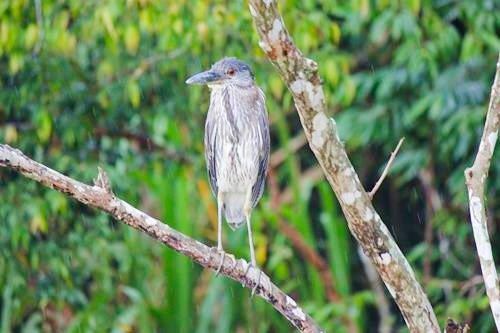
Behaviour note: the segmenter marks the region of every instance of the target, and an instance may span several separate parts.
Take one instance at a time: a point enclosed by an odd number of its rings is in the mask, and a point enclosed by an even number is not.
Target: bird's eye
[[[234,71],[236,70],[232,68],[228,70],[227,73],[227,74],[232,76],[233,75],[234,75],[236,71]]]

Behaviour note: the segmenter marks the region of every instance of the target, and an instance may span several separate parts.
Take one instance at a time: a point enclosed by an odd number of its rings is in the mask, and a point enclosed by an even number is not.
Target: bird
[[[251,224],[251,214],[263,194],[268,167],[270,147],[269,121],[265,103],[265,95],[256,83],[254,75],[249,65],[235,57],[226,57],[214,63],[210,69],[189,77],[185,82],[190,85],[206,85],[211,89],[210,102],[205,124],[204,142],[206,166],[211,190],[217,201],[218,227],[217,250],[222,253],[222,260],[215,274],[219,274],[224,261],[224,252],[222,242],[222,213],[229,226],[234,230],[246,224],[247,228],[251,260],[251,265],[258,270],[254,249]],[[253,294],[259,282],[261,272],[259,268],[258,280],[251,294]]]

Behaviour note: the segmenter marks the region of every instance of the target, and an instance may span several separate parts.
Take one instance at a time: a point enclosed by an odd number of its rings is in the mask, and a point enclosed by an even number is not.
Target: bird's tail
[[[245,204],[246,196],[244,192],[238,193],[240,192],[235,192],[231,193],[225,193],[224,198],[224,211],[225,217],[229,225],[232,229],[236,229],[242,226],[245,222],[244,206]]]

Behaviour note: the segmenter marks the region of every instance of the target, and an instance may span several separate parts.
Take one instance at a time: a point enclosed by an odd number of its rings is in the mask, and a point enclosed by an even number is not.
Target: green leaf
[[[128,26],[125,31],[125,43],[127,50],[130,54],[136,54],[139,46],[140,40],[140,35],[136,27],[134,26]]]
[[[52,118],[49,112],[42,109],[42,110],[37,111],[35,120],[36,126],[36,131],[38,138],[40,142],[45,143],[50,139],[52,132]]]
[[[140,89],[138,83],[134,80],[130,80],[127,84],[127,89],[128,97],[130,102],[133,107],[138,107],[140,104]]]

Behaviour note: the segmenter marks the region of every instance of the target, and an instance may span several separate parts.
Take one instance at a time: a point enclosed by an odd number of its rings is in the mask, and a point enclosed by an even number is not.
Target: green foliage
[[[37,160],[82,181],[92,182],[99,164],[109,173],[116,194],[192,237],[214,245],[216,238],[215,205],[207,184],[203,156],[203,122],[208,103],[208,90],[184,85],[185,78],[223,57],[233,55],[250,62],[266,95],[272,127],[273,149],[281,148],[302,131],[289,92],[260,49],[246,2],[193,0],[57,1],[6,0],[0,2],[0,140],[19,148]],[[373,185],[400,136],[407,139],[374,203],[422,282],[424,263],[430,264],[432,273],[425,287],[442,325],[448,316],[471,323],[474,332],[491,332],[494,326],[482,284],[470,283],[480,274],[469,225],[463,170],[471,163],[480,136],[500,42],[500,7],[494,0],[478,1],[415,0],[407,1],[372,0],[336,1],[280,1],[288,29],[303,52],[318,62],[327,100],[360,178],[368,189]],[[99,213],[8,171],[0,169],[0,332],[31,332],[279,332],[290,331],[290,325],[261,299],[249,299],[249,292],[237,284],[204,271],[185,258]],[[374,298],[334,195],[326,182],[303,184],[305,171],[317,163],[306,148],[287,157],[275,172],[280,189],[290,188],[291,202],[273,210],[268,190],[252,219],[259,263],[279,286],[298,300],[327,331],[347,332],[347,317],[362,331],[374,331],[377,323]],[[279,218],[294,226],[307,243],[328,262],[341,303],[329,302],[321,277],[313,265],[304,259],[279,227]],[[245,230],[231,232],[225,227],[225,248],[239,256],[249,257]],[[422,171],[433,173],[432,188],[439,193],[444,206],[435,212],[428,204],[421,181]],[[488,196],[493,199],[500,185],[498,153],[490,172]],[[498,226],[499,200],[488,200],[493,230]],[[430,244],[424,243],[424,227],[431,222],[435,234]],[[500,258],[499,237],[493,234],[494,257]],[[404,330],[404,323],[394,305],[398,330]]]

